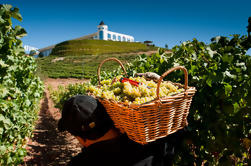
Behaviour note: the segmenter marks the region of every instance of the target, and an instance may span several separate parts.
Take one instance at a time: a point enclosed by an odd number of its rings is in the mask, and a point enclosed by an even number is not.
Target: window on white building
[[[118,40],[121,41],[121,36],[118,36]]]
[[[108,39],[111,39],[111,34],[108,33]]]
[[[116,40],[116,35],[113,35],[113,40]]]

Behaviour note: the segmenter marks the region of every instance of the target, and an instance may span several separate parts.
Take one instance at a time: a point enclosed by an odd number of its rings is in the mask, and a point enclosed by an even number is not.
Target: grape
[[[154,81],[150,80],[152,81],[147,81],[147,86],[151,87],[152,88],[157,88],[157,85]]]
[[[103,91],[101,97],[107,99],[115,99],[115,96],[113,92],[111,91]]]
[[[134,102],[133,100],[133,104],[141,104],[154,100],[154,97],[145,97],[141,98],[136,98]]]
[[[116,82],[111,85],[111,88],[122,88],[123,86],[121,82],[119,81]]]
[[[110,85],[112,81],[111,79],[107,79],[109,80],[104,80],[100,82],[102,86],[103,85]]]
[[[170,92],[176,92],[178,88],[169,82],[166,82],[168,83],[164,84],[166,88],[168,88]]]
[[[126,95],[131,95],[132,93],[132,87],[130,83],[128,82],[124,82],[123,85],[124,89],[123,87],[123,93],[128,94]]]
[[[87,86],[86,90],[92,92],[90,93],[94,92],[95,88],[96,90],[96,87],[92,85],[88,87]]]
[[[118,88],[113,89],[113,93],[117,95],[121,92],[121,88],[117,87]]]
[[[148,89],[146,85],[139,85],[139,89],[141,93],[141,96],[146,96],[144,97],[151,96],[151,92],[149,88]]]
[[[116,77],[116,78],[112,80],[110,79],[101,81],[101,86],[99,86],[87,85],[86,90],[86,91],[91,93],[92,94],[97,97],[100,97],[106,99],[110,99],[119,102],[121,102],[126,105],[135,104],[141,104],[149,102],[155,99],[156,98],[156,94],[157,84],[153,81],[148,81],[143,77],[136,77],[134,78],[130,77],[130,79],[136,81],[140,83],[138,86],[132,85],[128,82],[123,82],[122,84],[119,80],[123,77],[121,75]],[[179,93],[184,91],[184,89],[174,85],[170,82],[164,81],[160,84],[159,93],[159,97],[161,98]]]

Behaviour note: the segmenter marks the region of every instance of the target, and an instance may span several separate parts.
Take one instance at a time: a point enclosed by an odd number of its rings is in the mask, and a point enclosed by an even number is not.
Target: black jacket
[[[174,154],[174,150],[177,145],[181,143],[182,135],[181,131],[171,135],[166,137],[167,138],[160,139],[152,143],[145,145],[141,145],[135,142],[130,140],[126,135],[121,135],[120,137],[110,140],[100,142],[93,144],[86,148],[83,148],[81,153],[76,156],[72,158],[68,165],[71,166],[168,166],[172,164]]]

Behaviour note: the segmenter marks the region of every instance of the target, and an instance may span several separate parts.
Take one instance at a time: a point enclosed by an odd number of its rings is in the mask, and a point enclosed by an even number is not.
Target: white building
[[[108,26],[104,24],[104,23],[102,20],[101,22],[98,26],[98,31],[94,37],[94,39],[105,40],[121,41],[134,42],[134,37],[132,36],[119,33],[110,31],[108,30]]]
[[[37,52],[38,50],[39,49],[34,47],[27,45],[22,46],[24,47],[25,53],[29,54],[31,50],[32,51],[33,50]]]
[[[108,40],[117,41],[130,42],[134,42],[134,37],[129,35],[119,33],[110,31],[108,30],[108,26],[104,24],[104,23],[102,20],[98,26],[97,25],[98,31],[92,34],[80,37],[81,38],[72,39],[75,40],[92,39],[97,40]],[[56,46],[54,45],[43,48],[38,50],[45,56],[48,56],[52,51],[52,49]]]
[[[134,42],[134,37],[129,35],[119,33],[110,31],[109,32],[108,28],[107,24],[106,26],[102,20],[98,26],[97,25],[98,31],[92,34],[84,36],[79,38],[73,39],[74,40],[91,39],[100,40],[104,40],[121,41],[130,42]]]

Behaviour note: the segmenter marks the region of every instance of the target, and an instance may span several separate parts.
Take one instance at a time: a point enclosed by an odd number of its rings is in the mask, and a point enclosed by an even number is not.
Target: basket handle
[[[101,81],[100,74],[100,70],[103,64],[108,61],[115,61],[119,63],[125,74],[127,77],[127,73],[122,63],[121,64],[121,60],[120,62],[117,58],[109,58],[104,60],[99,64],[97,73],[98,75],[98,80],[99,86]]]
[[[176,70],[180,70],[179,69],[183,70],[184,74],[185,82],[185,91],[187,90],[188,84],[188,73],[186,68],[182,66],[178,66],[173,68],[172,68],[161,75],[160,79],[159,79],[157,84],[156,95],[157,95],[156,99],[159,100],[159,93],[160,85],[164,77],[165,77],[172,72]]]

